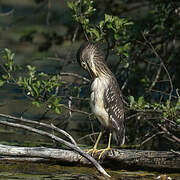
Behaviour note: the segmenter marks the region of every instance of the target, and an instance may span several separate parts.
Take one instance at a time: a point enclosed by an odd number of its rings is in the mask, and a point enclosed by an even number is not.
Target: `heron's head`
[[[103,53],[97,45],[98,44],[92,43],[85,43],[87,44],[83,44],[79,49],[77,53],[77,60],[82,67],[86,70],[88,71],[92,78],[94,78],[100,76],[100,75],[109,73],[109,70],[106,64],[104,59],[104,55]]]

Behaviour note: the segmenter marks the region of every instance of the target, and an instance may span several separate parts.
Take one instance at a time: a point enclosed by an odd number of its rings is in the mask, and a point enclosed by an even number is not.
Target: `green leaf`
[[[2,77],[5,81],[6,80],[8,79],[8,75],[2,75]]]
[[[101,30],[104,26],[105,22],[104,21],[100,21],[99,26],[99,27]]]
[[[95,35],[98,40],[100,36],[100,35],[98,30],[94,29],[92,30]]]
[[[61,108],[57,106],[55,109],[55,111],[57,114],[61,114]]]
[[[112,22],[112,16],[111,15],[105,14],[105,22]]]
[[[169,110],[170,108],[170,100],[167,100],[166,102],[166,106]]]
[[[55,106],[59,105],[60,98],[59,100],[59,98],[55,98],[55,101],[53,103]]]
[[[39,89],[37,88],[35,83],[32,84],[33,91],[35,91],[37,97],[38,95],[39,97]]]
[[[67,6],[71,9],[73,9],[73,3],[68,1],[67,2]]]
[[[1,80],[0,81],[0,87],[4,85],[5,82]]]
[[[130,107],[131,107],[135,104],[135,100],[133,96],[129,96],[130,103]]]
[[[176,121],[179,125],[180,123],[180,119],[177,119]]]
[[[39,108],[43,105],[41,103],[37,101],[33,101],[32,104],[37,106]]]
[[[142,95],[140,98],[139,96],[138,102],[138,106],[142,107],[142,106],[144,103],[144,97]]]

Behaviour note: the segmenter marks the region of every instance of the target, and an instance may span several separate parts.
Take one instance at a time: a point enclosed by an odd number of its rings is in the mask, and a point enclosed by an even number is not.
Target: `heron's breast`
[[[103,126],[108,127],[109,125],[109,117],[107,111],[105,110],[104,103],[104,91],[106,87],[105,87],[106,85],[100,80],[102,79],[96,78],[92,84],[91,88],[92,92],[91,94],[90,103],[92,111],[98,119]]]

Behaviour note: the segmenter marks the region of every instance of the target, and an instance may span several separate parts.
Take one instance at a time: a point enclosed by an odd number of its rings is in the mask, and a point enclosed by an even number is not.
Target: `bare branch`
[[[142,32],[142,35],[143,37],[150,47],[152,51],[160,61],[162,66],[164,69],[168,77],[170,85],[169,100],[171,100],[171,98],[173,90],[173,86],[171,78],[169,73],[162,59],[157,52],[151,42],[150,43]]]
[[[163,131],[159,131],[161,132],[158,132],[149,137],[142,142],[141,142],[140,146],[144,145],[146,143],[158,135],[166,133]]]
[[[68,147],[78,153],[82,156],[89,160],[96,168],[100,173],[108,177],[110,177],[110,175],[106,173],[106,172],[98,162],[88,154],[83,151],[77,146],[75,146],[75,145],[68,142],[54,135],[44,131],[24,125],[14,123],[10,122],[8,122],[0,120],[0,124],[1,124],[13,127],[20,128],[36,133],[41,135],[46,136]]]
[[[72,39],[73,44],[75,42],[79,29],[80,25],[78,23],[77,25]]]
[[[69,73],[63,72],[59,74],[62,76],[73,76],[77,78],[81,79],[87,83],[90,83],[90,80],[80,75],[73,73]]]
[[[180,96],[178,90],[179,89],[176,89],[176,93],[179,98]]]
[[[9,16],[13,14],[14,13],[14,9],[13,9],[8,12],[4,13],[0,13],[0,16]]]
[[[128,79],[126,79],[121,88],[122,92],[126,86],[128,82]]]
[[[180,144],[180,139],[168,131],[167,128],[158,123],[157,125],[168,135],[174,140],[178,143]]]
[[[94,133],[88,134],[78,139],[78,141],[80,141],[87,138],[91,138],[91,136],[98,135],[99,133],[100,132],[96,132]]]
[[[72,97],[70,95],[68,102],[68,106],[70,110],[72,106]],[[69,110],[69,116],[72,117],[72,112],[73,111]]]
[[[171,149],[170,151],[179,156],[180,156],[180,152],[176,151],[175,151]]]
[[[170,94],[159,90],[151,89],[151,91],[157,92],[164,95],[168,95]],[[170,96],[177,99],[177,96],[172,95]]]
[[[89,116],[93,113],[90,113],[83,111],[75,109],[72,109],[63,104],[60,104],[60,108],[61,107],[73,112],[76,112],[84,114]]]
[[[158,69],[154,80],[149,88],[149,91],[153,90],[152,89],[156,84],[159,78],[162,67],[162,63],[160,63],[160,65]]]
[[[60,133],[69,138],[74,145],[77,145],[75,141],[72,136],[71,136],[65,131],[61,129],[60,129],[52,124],[51,125],[35,121],[34,121],[20,117],[20,118],[8,115],[2,114],[0,114],[1,117],[5,117],[11,119],[17,120],[23,122],[33,124],[44,127],[49,128],[55,131]]]
[[[46,18],[46,23],[49,27],[50,23],[51,15],[51,0],[48,0],[48,4],[47,4],[48,6],[48,10]]]

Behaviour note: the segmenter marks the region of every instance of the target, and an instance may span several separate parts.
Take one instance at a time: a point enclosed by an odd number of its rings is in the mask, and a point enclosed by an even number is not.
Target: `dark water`
[[[101,176],[100,176],[94,168],[70,166],[61,166],[56,164],[26,163],[9,163],[5,162],[7,163],[1,163],[0,166],[0,179],[4,180],[5,179],[11,180],[14,179],[23,179],[40,180],[44,179],[49,180],[49,179],[54,180],[74,180],[78,179],[87,180],[100,179],[105,180],[107,179]],[[107,169],[107,172],[113,177],[110,179],[125,180],[137,180],[141,179],[146,180],[152,180],[158,177],[160,174],[153,172],[152,173],[141,171],[136,172],[120,171],[112,171]],[[168,174],[167,176],[177,180],[179,179],[179,175],[177,174]]]

